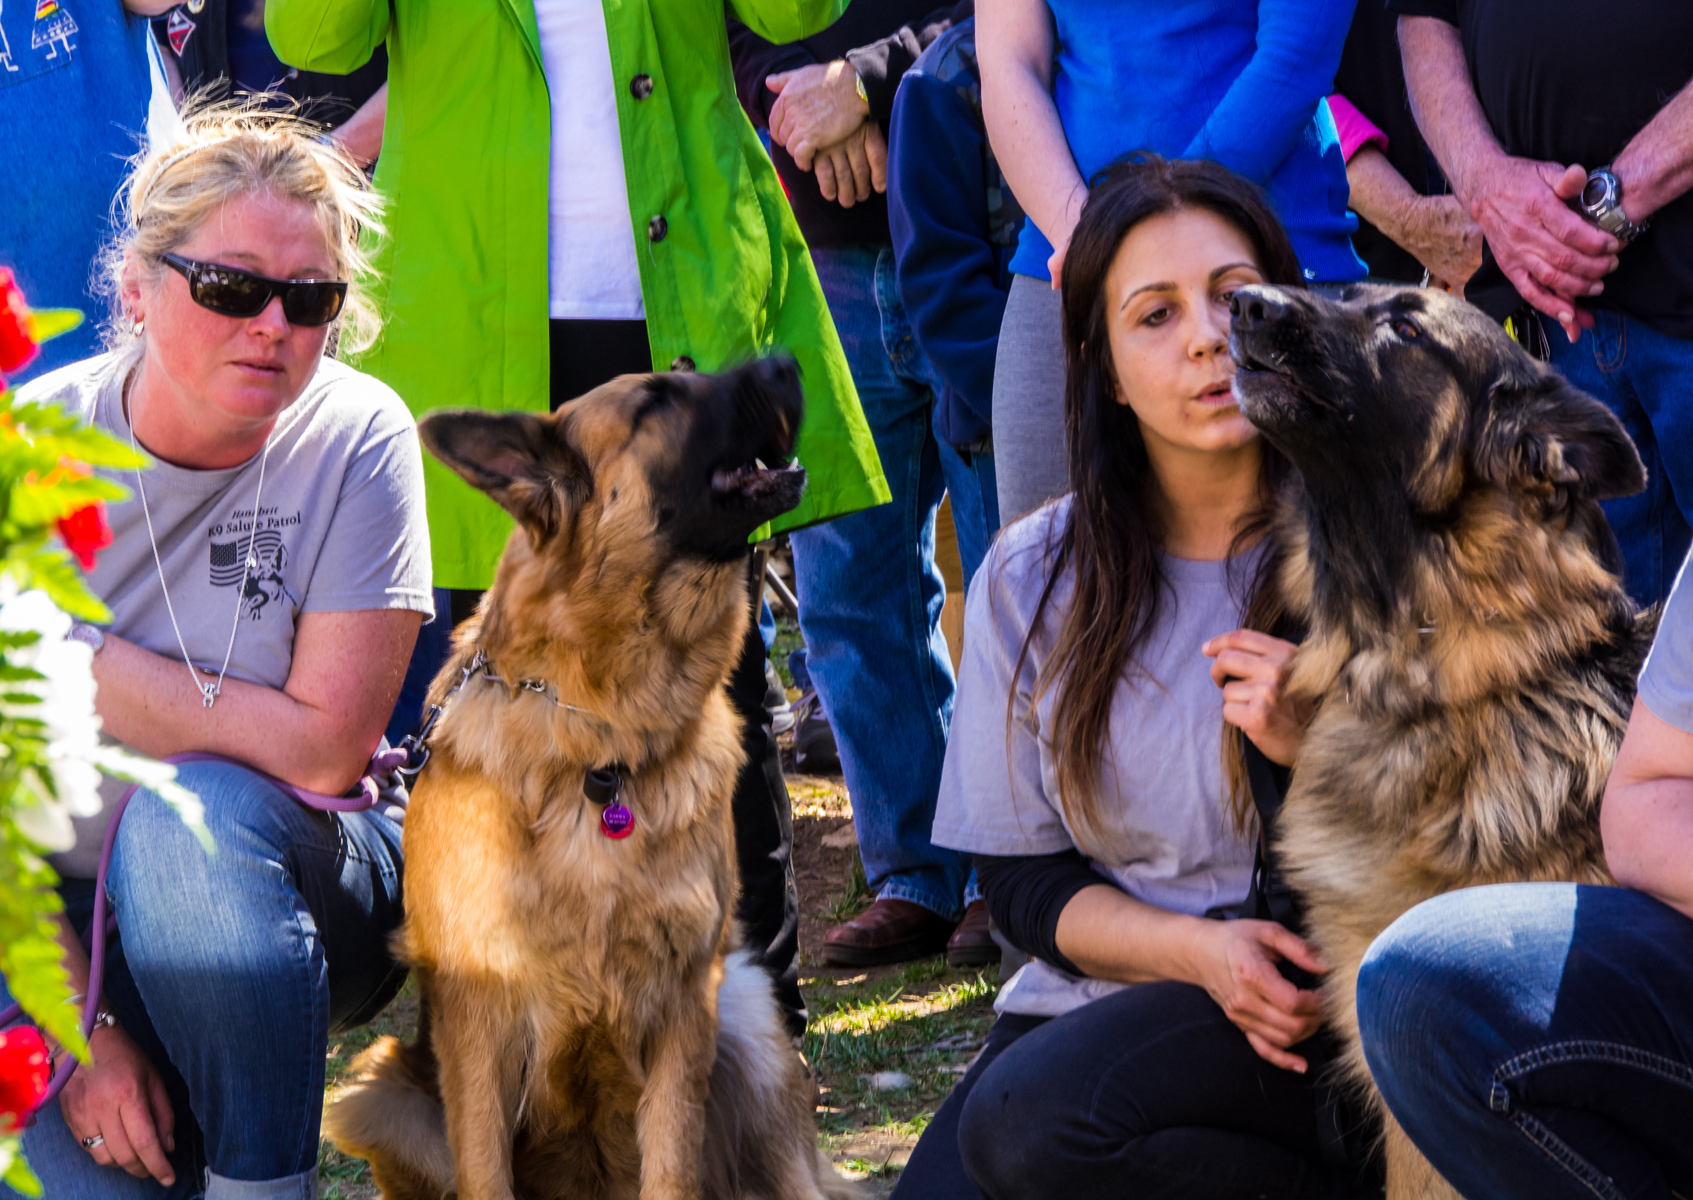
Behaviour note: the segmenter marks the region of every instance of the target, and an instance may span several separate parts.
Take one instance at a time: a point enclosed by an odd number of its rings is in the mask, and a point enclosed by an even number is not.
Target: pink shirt
[[[1357,151],[1366,144],[1374,143],[1384,150],[1388,147],[1388,136],[1367,118],[1345,97],[1337,93],[1329,96],[1327,101],[1337,130],[1344,158],[1349,163]]]

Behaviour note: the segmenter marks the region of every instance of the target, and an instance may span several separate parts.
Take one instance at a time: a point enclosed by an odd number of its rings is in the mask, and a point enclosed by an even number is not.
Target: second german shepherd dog
[[[1283,598],[1309,631],[1290,668],[1289,692],[1316,703],[1278,823],[1277,854],[1305,905],[1309,934],[1331,966],[1325,996],[1353,1078],[1368,1088],[1354,1005],[1358,968],[1372,939],[1406,910],[1439,892],[1504,881],[1559,880],[1608,884],[1598,825],[1600,799],[1626,723],[1656,615],[1640,615],[1616,578],[1617,548],[1597,500],[1638,492],[1646,477],[1635,447],[1611,412],[1532,359],[1479,310],[1435,290],[1356,287],[1338,299],[1257,285],[1236,293],[1231,343],[1241,410],[1297,467],[1279,517]],[[1388,1194],[1393,1200],[1454,1195],[1393,1123],[1387,1119]]]
[[[741,652],[749,615],[747,538],[759,525],[799,503],[805,474],[788,463],[803,411],[797,371],[788,359],[765,359],[720,376],[674,374],[620,377],[551,414],[433,413],[420,424],[427,448],[518,520],[494,582],[430,693],[444,706],[405,821],[406,917],[396,945],[419,979],[423,1013],[415,1044],[383,1038],[355,1063],[355,1078],[325,1112],[325,1131],[343,1150],[367,1159],[387,1200],[701,1200],[810,1200],[854,1194],[817,1150],[812,1085],[783,1028],[768,978],[737,944],[733,916],[737,887],[731,796],[744,754],[724,685]]]

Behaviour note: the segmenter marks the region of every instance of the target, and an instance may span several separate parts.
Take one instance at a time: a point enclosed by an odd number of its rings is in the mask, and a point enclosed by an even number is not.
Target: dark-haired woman
[[[1112,167],[1095,186],[1070,244],[1064,281],[1067,440],[1074,491],[1002,531],[967,605],[965,660],[933,838],[976,855],[981,883],[999,927],[1035,957],[1000,990],[999,1019],[977,1061],[926,1131],[899,1185],[899,1198],[1340,1197],[1358,1185],[1329,1098],[1308,1069],[1319,999],[1282,976],[1281,963],[1314,973],[1324,966],[1301,938],[1273,922],[1236,918],[1248,894],[1255,841],[1237,739],[1224,740],[1225,721],[1237,725],[1272,762],[1291,763],[1303,726],[1277,690],[1293,646],[1242,626],[1271,627],[1275,604],[1265,517],[1285,461],[1259,438],[1231,398],[1229,297],[1251,282],[1300,286],[1300,267],[1286,236],[1252,185],[1212,163],[1147,160]]]

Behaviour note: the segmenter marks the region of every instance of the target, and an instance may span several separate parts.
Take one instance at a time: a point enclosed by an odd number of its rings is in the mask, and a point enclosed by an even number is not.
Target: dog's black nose
[[[1230,309],[1235,327],[1243,331],[1276,324],[1289,314],[1291,306],[1276,289],[1267,287],[1247,287],[1234,292],[1230,298]]]

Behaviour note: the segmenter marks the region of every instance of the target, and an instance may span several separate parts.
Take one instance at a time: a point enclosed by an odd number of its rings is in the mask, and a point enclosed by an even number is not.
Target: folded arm
[[[281,690],[227,678],[213,707],[205,708],[181,658],[153,653],[132,642],[109,634],[93,665],[98,691],[97,707],[106,731],[140,752],[157,758],[192,751],[226,755],[299,787],[331,795],[345,792],[361,775],[378,744],[395,703],[422,618],[420,613],[393,609],[350,612],[307,612],[298,617],[290,675]],[[215,682],[215,674],[201,673],[202,681]]]

